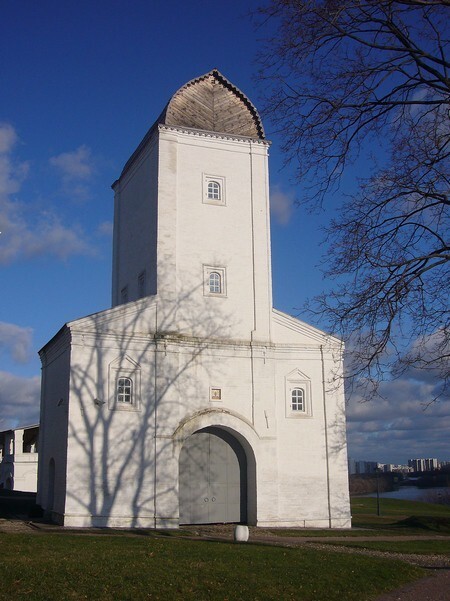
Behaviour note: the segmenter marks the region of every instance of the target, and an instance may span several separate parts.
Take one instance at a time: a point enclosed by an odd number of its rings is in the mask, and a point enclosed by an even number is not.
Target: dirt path
[[[431,576],[411,583],[403,587],[377,597],[374,601],[450,601],[450,571],[448,567],[447,569],[437,570]]]

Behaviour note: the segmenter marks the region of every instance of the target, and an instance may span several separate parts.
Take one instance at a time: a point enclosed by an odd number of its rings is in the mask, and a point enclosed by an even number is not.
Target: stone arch
[[[227,469],[234,473],[234,479],[229,482],[230,487],[236,486],[236,470],[239,470],[239,515],[236,514],[236,509],[226,509],[224,515],[228,515],[231,519],[213,519],[219,515],[217,510],[211,506],[212,512],[207,511],[209,521],[232,522],[244,522],[256,525],[257,513],[256,480],[257,476],[257,449],[259,438],[252,425],[241,418],[229,412],[207,410],[196,414],[183,421],[174,433],[175,451],[179,466],[183,467],[183,463],[189,453],[183,453],[183,447],[187,441],[186,449],[192,452],[193,456],[203,457],[203,464],[193,468],[193,474],[205,483],[210,474],[211,464],[204,465],[206,449],[212,449],[213,453],[227,454]],[[208,495],[215,495],[215,490],[223,488],[224,482],[216,482],[217,487],[208,488],[208,494],[202,498],[207,505],[212,499]],[[183,488],[186,484],[181,475],[179,495],[181,505],[185,501]],[[235,491],[234,496],[229,492],[230,506],[237,503]],[[186,519],[184,508],[180,506],[180,520]],[[217,469],[213,461],[213,472]]]

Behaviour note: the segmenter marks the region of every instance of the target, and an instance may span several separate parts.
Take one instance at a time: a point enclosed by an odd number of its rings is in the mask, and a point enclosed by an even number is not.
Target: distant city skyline
[[[374,460],[363,460],[355,459],[348,457],[349,474],[363,474],[372,473],[379,468],[384,468],[384,472],[398,471],[424,472],[438,470],[450,466],[450,460],[447,460],[435,458],[419,458],[409,459],[405,462],[381,462]]]

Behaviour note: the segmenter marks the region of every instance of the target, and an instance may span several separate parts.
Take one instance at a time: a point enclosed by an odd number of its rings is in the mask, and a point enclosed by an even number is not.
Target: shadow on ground
[[[36,493],[23,492],[7,490],[0,490],[0,518],[7,519],[18,519],[27,520],[31,518],[39,518],[43,515],[42,510],[36,503]]]

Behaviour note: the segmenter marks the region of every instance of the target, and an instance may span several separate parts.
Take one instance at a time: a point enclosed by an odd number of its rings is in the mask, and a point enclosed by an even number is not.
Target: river
[[[450,496],[450,487],[419,488],[415,486],[401,486],[397,490],[379,493],[379,498],[392,498],[404,500],[428,502],[433,503],[438,502],[440,496],[445,495],[446,497]],[[359,495],[357,496],[372,497],[376,497],[378,493],[375,492],[364,495]]]

